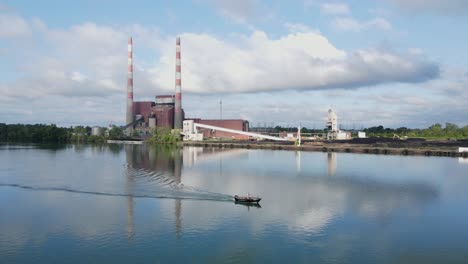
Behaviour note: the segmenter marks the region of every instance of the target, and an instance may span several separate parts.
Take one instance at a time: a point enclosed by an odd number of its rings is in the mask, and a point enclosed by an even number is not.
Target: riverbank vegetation
[[[160,127],[152,130],[152,134],[151,136],[147,141],[152,144],[169,144],[174,145],[178,144],[181,140],[181,138],[180,133],[177,132],[167,127]]]
[[[91,135],[91,127],[75,126],[77,127],[59,127],[54,124],[49,125],[41,124],[36,124],[32,125],[28,124],[8,124],[0,123],[0,142],[38,143],[105,143],[107,138],[104,136]]]
[[[391,138],[395,137],[402,138],[414,138],[437,139],[468,139],[468,126],[460,127],[458,125],[450,123],[446,123],[445,127],[438,123],[424,129],[413,129],[402,127],[396,129],[388,128],[384,128],[383,126],[379,126],[367,128],[363,130],[367,135],[369,137],[384,137]]]

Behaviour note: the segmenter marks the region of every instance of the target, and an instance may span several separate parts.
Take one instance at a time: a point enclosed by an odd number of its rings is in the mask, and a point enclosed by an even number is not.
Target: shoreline
[[[259,141],[255,142],[235,141],[186,141],[182,142],[183,146],[194,146],[207,147],[230,148],[260,149],[281,150],[309,151],[318,152],[333,152],[370,154],[416,156],[429,156],[452,157],[457,157],[468,158],[468,152],[459,152],[457,147],[468,147],[468,142],[461,142],[457,145],[452,142],[444,144],[444,142],[438,141],[426,141],[422,144],[413,142],[392,142],[387,141],[370,143],[354,142],[351,141],[344,142],[330,141],[331,142],[322,141],[306,142],[300,146],[293,145],[292,142],[281,143],[277,142],[265,142]]]

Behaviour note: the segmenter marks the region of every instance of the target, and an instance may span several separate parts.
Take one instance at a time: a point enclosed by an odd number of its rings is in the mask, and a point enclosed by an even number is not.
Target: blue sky
[[[223,100],[223,118],[245,118],[253,125],[269,125],[323,127],[328,107],[333,107],[338,114],[339,122],[346,127],[382,125],[392,127],[426,127],[434,123],[452,122],[462,126],[468,124],[468,53],[466,49],[468,21],[468,0],[437,0],[326,1],[312,0],[277,1],[248,0],[136,1],[42,1],[0,0],[0,123],[55,123],[59,125],[94,125],[123,124],[125,118],[126,64],[127,37],[134,37],[135,84],[134,91],[136,100],[152,100],[155,95],[171,93],[174,89],[175,37],[179,35],[182,40],[182,75],[183,105],[188,117],[219,118],[219,101]]]

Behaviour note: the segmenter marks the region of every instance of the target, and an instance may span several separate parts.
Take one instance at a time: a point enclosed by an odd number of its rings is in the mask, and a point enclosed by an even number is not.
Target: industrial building
[[[338,118],[335,112],[331,109],[329,109],[328,112],[328,117],[327,124],[326,126],[328,131],[327,134],[327,140],[344,140],[351,139],[351,132],[343,131],[338,128]]]
[[[217,119],[209,119],[191,118],[187,118],[187,120],[192,120],[196,123],[230,129],[240,131],[249,131],[249,122],[245,120],[239,119],[225,119],[221,120]],[[228,139],[247,140],[250,138],[248,135],[244,135],[217,130],[206,129],[201,131],[204,138],[211,138]]]
[[[125,127],[127,134],[131,134],[134,128],[144,133],[156,127],[181,128],[184,115],[181,102],[181,63],[180,42],[180,38],[177,38],[176,43],[176,91],[175,95],[160,95],[156,96],[155,101],[133,101],[134,92],[133,91],[133,42],[130,36],[128,43],[128,70],[127,93],[127,104],[126,123]]]
[[[141,133],[149,133],[151,129],[158,127],[165,127],[173,129],[182,129],[182,124],[186,114],[182,108],[181,73],[181,55],[180,38],[178,37],[176,41],[175,86],[175,95],[157,95],[154,101],[133,101],[133,43],[132,38],[129,38],[128,45],[128,70],[127,93],[127,100],[126,127],[126,134],[132,134],[134,129]],[[189,119],[197,123],[209,125],[242,131],[249,131],[249,121],[237,119],[215,120],[206,120],[199,118]],[[203,137],[208,138],[237,139],[248,139],[250,136],[236,134],[223,131],[219,131],[207,129],[203,131]]]
[[[142,119],[135,127],[140,130],[150,129],[157,127],[163,127],[174,128],[175,116],[175,95],[159,95],[155,97],[155,102],[151,101],[145,101],[137,102],[139,101],[133,103],[133,113],[135,120]],[[184,112],[182,108],[182,118],[184,118]]]

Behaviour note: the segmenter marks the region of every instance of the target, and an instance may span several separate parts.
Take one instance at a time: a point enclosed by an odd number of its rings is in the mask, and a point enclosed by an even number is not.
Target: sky
[[[275,0],[225,0],[135,1],[103,0],[61,1],[0,0],[0,123],[42,123],[62,126],[123,124],[125,120],[127,61],[127,39],[133,37],[134,63],[134,100],[154,100],[154,96],[174,93],[175,80],[175,38],[181,37],[183,107],[187,116],[213,120],[221,116],[220,100],[222,101],[222,119],[247,119],[251,126],[273,126],[324,128],[328,109],[333,107],[343,128],[357,128],[373,126],[424,128],[436,123],[450,122],[463,126],[468,125],[468,0],[381,0],[377,1]]]

